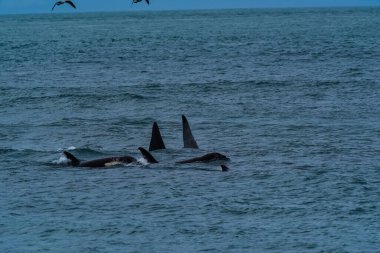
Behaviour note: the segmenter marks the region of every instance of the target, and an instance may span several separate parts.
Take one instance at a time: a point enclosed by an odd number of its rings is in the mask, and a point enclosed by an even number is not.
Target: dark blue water
[[[359,9],[318,9],[246,10],[48,15],[12,15],[0,17],[0,252],[379,252],[380,246],[380,166],[380,29],[380,8]],[[134,165],[92,170],[68,167],[62,156],[62,150],[69,149],[81,159],[92,159],[114,155],[132,155],[141,160],[137,147],[148,147],[152,122],[157,120],[168,150],[153,152],[160,162],[156,165]],[[230,172],[224,173],[214,164],[175,165],[174,161],[199,155],[216,150],[231,157]],[[182,150],[181,114],[187,115],[201,150]]]

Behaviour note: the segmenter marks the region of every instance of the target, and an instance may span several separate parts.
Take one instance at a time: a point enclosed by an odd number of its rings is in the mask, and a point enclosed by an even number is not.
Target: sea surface
[[[0,252],[337,252],[380,253],[380,8],[323,8],[319,9],[279,9],[184,11],[19,15],[0,16]],[[83,161],[110,156],[133,155],[143,164],[115,166],[107,169],[70,168],[61,152],[67,149]],[[154,165],[145,164],[137,148],[149,146],[152,124],[155,120],[160,127],[167,149],[152,153],[161,163]],[[179,165],[174,162],[215,151],[228,155],[230,171],[222,173],[217,163]],[[182,113],[187,116],[201,150],[183,149],[181,118]]]

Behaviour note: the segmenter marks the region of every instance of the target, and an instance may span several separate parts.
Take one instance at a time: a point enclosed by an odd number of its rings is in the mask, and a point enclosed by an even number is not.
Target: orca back
[[[66,151],[64,151],[64,156],[65,154],[66,158],[70,160],[70,164],[73,166],[79,166],[80,162],[80,160],[75,157],[75,156],[70,153]]]

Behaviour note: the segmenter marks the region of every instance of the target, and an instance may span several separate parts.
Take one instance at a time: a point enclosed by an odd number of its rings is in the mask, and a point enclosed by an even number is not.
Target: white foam
[[[141,164],[144,165],[148,165],[149,164],[147,160],[143,158],[139,158],[137,161]]]
[[[67,148],[60,148],[56,151],[61,152],[62,152],[66,150],[71,151],[71,150],[75,150],[77,148],[73,146],[71,146]]]
[[[66,158],[66,156],[62,154],[59,158],[60,159],[52,161],[52,163],[57,164],[66,164],[70,161]]]
[[[123,163],[123,164],[125,167],[134,166],[137,164],[133,162],[131,163]]]

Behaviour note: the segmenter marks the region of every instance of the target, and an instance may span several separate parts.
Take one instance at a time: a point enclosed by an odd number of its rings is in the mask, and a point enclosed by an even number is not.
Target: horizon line
[[[0,12],[0,16],[13,15],[30,15],[53,14],[84,14],[89,13],[87,14],[96,13],[119,13],[130,12],[134,13],[145,12],[166,12],[179,11],[177,12],[184,11],[206,11],[229,10],[264,10],[268,9],[270,10],[301,9],[322,9],[331,8],[335,9],[354,8],[380,8],[380,4],[378,5],[374,5],[338,5],[334,6],[330,5],[322,6],[297,6],[277,7],[273,6],[263,7],[251,7],[247,8],[243,7],[231,8],[187,8],[182,9],[178,8],[179,9],[157,9],[151,10],[147,9],[121,10],[107,10],[101,11],[103,10],[95,11],[97,10],[83,11],[79,10],[69,11],[59,11],[53,12],[49,11],[39,12],[40,11],[32,12],[14,12],[4,13]]]

